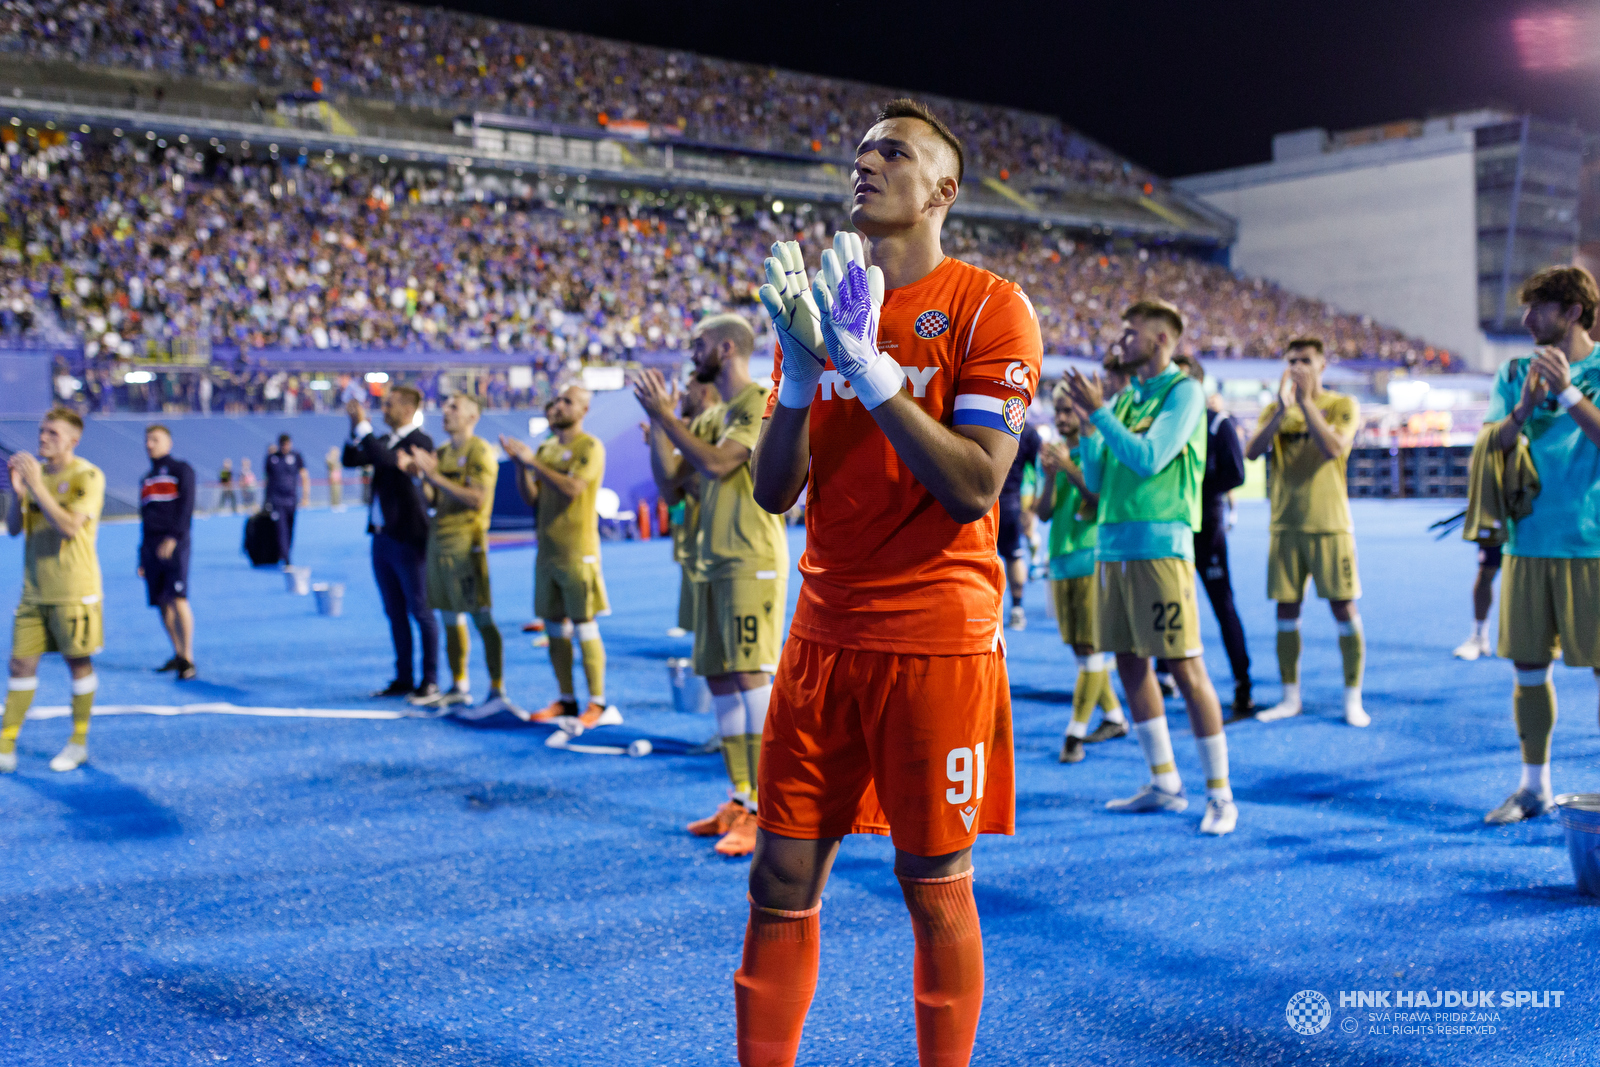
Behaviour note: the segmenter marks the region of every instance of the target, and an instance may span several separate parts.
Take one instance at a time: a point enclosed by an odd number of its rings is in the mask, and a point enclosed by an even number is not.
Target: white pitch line
[[[177,705],[95,705],[93,711],[94,716],[144,714],[162,716],[197,714],[217,714],[246,716],[339,719],[388,720],[406,718],[405,712],[361,709],[286,708],[238,706],[225,702]],[[27,719],[46,719],[70,716],[70,706],[42,706],[30,708]]]

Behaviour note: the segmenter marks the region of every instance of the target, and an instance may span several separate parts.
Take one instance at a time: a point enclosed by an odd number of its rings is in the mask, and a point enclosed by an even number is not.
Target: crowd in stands
[[[752,296],[771,241],[799,235],[814,259],[836,220],[771,211],[643,206],[617,192],[611,203],[568,212],[536,199],[476,203],[453,171],[423,173],[370,162],[222,159],[192,145],[162,147],[127,136],[104,143],[66,137],[42,148],[22,138],[5,141],[0,156],[0,293],[9,314],[0,327],[25,336],[44,320],[57,321],[82,339],[88,367],[106,369],[186,342],[247,356],[262,349],[411,351],[527,353],[527,363],[551,380],[587,361],[614,362],[685,348],[694,323],[704,313],[733,308],[760,318]],[[1020,282],[1035,302],[1049,353],[1097,356],[1119,335],[1121,310],[1145,294],[1174,300],[1189,318],[1185,349],[1209,357],[1276,355],[1285,338],[1308,331],[1328,338],[1331,354],[1414,363],[1445,359],[1422,343],[1211,263],[1148,247],[1112,251],[1048,234],[974,230],[953,224],[947,228],[947,251]]]
[[[1043,239],[1036,235],[1012,242],[982,241],[947,226],[946,252],[1022,284],[1040,318],[1046,353],[1100,357],[1121,331],[1121,311],[1142,298],[1157,295],[1179,306],[1187,324],[1181,348],[1186,354],[1211,358],[1279,358],[1285,339],[1308,334],[1324,338],[1330,359],[1363,359],[1449,368],[1450,355],[1365,317],[1347,314],[1322,301],[1300,296],[1266,280],[1239,275],[1218,265],[1182,255],[1144,248],[1122,253],[1105,252],[1069,239]]]
[[[844,156],[884,102],[902,93],[891,89],[488,19],[441,9],[389,3],[213,2],[209,0],[0,0],[0,51],[301,90],[315,86],[360,97],[525,113],[552,122],[594,126],[618,122],[648,123],[689,140],[831,156]],[[988,105],[932,100],[969,147],[971,168],[979,174],[1063,178],[1101,185],[1142,186],[1155,179],[1051,118]]]
[[[460,372],[443,370],[378,372],[372,375],[354,372],[316,372],[242,368],[216,364],[200,368],[142,370],[130,381],[111,363],[88,366],[76,373],[65,359],[57,359],[53,375],[55,394],[60,401],[93,414],[122,412],[141,413],[204,412],[223,414],[287,413],[292,414],[322,414],[340,411],[346,402],[356,398],[376,410],[388,385],[407,383],[420,389],[427,407],[433,411],[451,391],[463,391],[478,397],[484,409],[540,409],[554,394],[554,382],[544,371],[534,372],[527,386],[514,386],[507,371]]]

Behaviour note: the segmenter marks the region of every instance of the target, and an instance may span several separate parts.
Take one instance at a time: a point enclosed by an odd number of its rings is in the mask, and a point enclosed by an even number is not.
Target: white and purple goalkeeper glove
[[[806,409],[812,404],[827,358],[823,330],[823,318],[806,283],[804,261],[798,242],[776,242],[772,246],[773,257],[764,260],[768,282],[760,287],[758,294],[774,326],[782,352],[782,373],[778,389],[778,403],[792,409]]]
[[[835,234],[834,247],[823,252],[823,268],[812,292],[825,313],[824,338],[836,368],[849,382],[869,412],[902,389],[905,376],[897,362],[878,351],[877,335],[884,290],[883,272],[877,266],[867,267],[862,243],[858,234],[842,232]]]

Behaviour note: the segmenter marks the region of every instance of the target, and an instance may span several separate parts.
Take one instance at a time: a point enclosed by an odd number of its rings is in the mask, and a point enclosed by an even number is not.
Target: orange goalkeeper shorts
[[[773,834],[807,840],[862,833],[889,834],[897,849],[921,856],[940,856],[972,846],[979,833],[1013,834],[1015,800],[1010,701],[1003,649],[967,656],[919,656],[847,649],[816,643],[791,634],[782,651],[763,735],[759,771],[759,827]]]

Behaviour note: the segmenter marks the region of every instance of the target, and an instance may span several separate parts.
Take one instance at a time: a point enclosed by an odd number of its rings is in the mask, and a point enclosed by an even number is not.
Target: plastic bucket
[[[317,583],[312,586],[312,591],[315,596],[318,613],[326,616],[337,617],[342,615],[342,602],[345,588],[342,583]]]
[[[667,665],[674,706],[679,713],[690,714],[705,714],[711,711],[711,693],[705,679],[694,673],[691,660],[687,658],[668,658]]]
[[[1579,892],[1600,898],[1600,794],[1562,794],[1554,800],[1559,820],[1564,830],[1570,858]]]
[[[310,568],[304,567],[291,566],[284,569],[287,591],[292,594],[304,596],[311,593]]]

